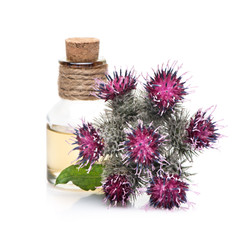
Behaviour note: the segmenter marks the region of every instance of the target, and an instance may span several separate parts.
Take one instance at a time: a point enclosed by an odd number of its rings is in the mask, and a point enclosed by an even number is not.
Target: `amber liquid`
[[[69,130],[62,126],[54,125],[54,130],[47,124],[47,178],[50,183],[55,184],[56,179],[62,170],[72,165],[77,158],[79,153],[80,152],[71,150],[75,147],[70,143],[74,142],[70,139],[74,137],[74,135],[67,132]],[[84,191],[74,185],[70,182],[71,183],[56,185],[59,187],[72,190]],[[97,188],[97,189],[93,191],[88,192],[93,192],[97,194],[102,194],[101,188]]]
[[[70,144],[71,142],[70,138],[74,136],[73,134],[59,131],[51,129],[49,125],[47,125],[47,174],[48,180],[49,182],[54,184],[57,177],[61,171],[72,164],[73,164],[74,159],[75,161],[79,153],[76,151],[70,151],[73,149],[73,145]],[[59,126],[55,126],[56,129]]]

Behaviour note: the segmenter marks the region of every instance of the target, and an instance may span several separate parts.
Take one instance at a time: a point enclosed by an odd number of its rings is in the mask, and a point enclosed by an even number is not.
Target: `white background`
[[[238,111],[239,99],[240,38],[239,31],[240,18],[238,1],[204,1],[151,1],[103,1],[23,1],[1,1],[0,6],[0,70],[0,113],[0,139],[1,143],[0,192],[0,239],[162,239],[239,239],[239,166],[239,115]],[[65,55],[64,38],[85,36],[98,37],[101,41],[100,55],[106,58],[111,72],[114,66],[124,68],[134,66],[138,73],[145,75],[160,64],[170,59],[183,63],[183,70],[190,72],[192,86],[198,86],[190,96],[186,106],[193,112],[201,107],[206,108],[212,105],[218,105],[214,114],[216,120],[224,119],[223,124],[227,126],[220,132],[227,136],[219,141],[218,150],[208,150],[195,160],[194,171],[198,173],[193,179],[196,184],[195,189],[200,195],[190,194],[188,200],[196,202],[195,207],[187,211],[145,211],[142,207],[146,202],[144,198],[138,201],[135,207],[124,209],[108,209],[103,205],[101,196],[87,196],[77,192],[61,191],[50,186],[46,180],[46,147],[45,134],[46,114],[58,100],[57,88],[58,60]]]

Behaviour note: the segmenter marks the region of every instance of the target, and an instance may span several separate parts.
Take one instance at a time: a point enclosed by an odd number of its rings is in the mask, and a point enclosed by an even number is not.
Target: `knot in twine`
[[[104,63],[100,65],[93,66],[95,65],[88,66],[73,64],[64,64],[60,62],[59,73],[58,83],[59,97],[70,100],[94,100],[99,99],[93,95],[94,91],[95,79],[106,80],[105,74],[107,73],[107,65],[108,64]]]

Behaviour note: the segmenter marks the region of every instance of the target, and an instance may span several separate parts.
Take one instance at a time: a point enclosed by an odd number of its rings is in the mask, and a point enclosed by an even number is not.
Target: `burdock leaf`
[[[89,166],[84,167],[79,169],[79,166],[75,165],[72,165],[64,169],[57,178],[56,181],[55,185],[60,184],[65,184],[71,181],[73,184],[86,191],[91,190],[95,190],[97,186],[101,186],[101,177],[103,170],[103,168],[101,164],[94,164],[92,167],[91,172],[87,173]]]

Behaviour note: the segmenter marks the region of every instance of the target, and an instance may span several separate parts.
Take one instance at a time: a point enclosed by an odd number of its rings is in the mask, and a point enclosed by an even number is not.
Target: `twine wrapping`
[[[89,66],[84,67],[84,65],[66,65],[60,63],[58,83],[59,95],[62,98],[70,100],[96,100],[97,98],[91,94],[94,92],[95,78],[104,80],[106,79],[105,75],[107,72],[107,64],[103,64],[89,67]]]

